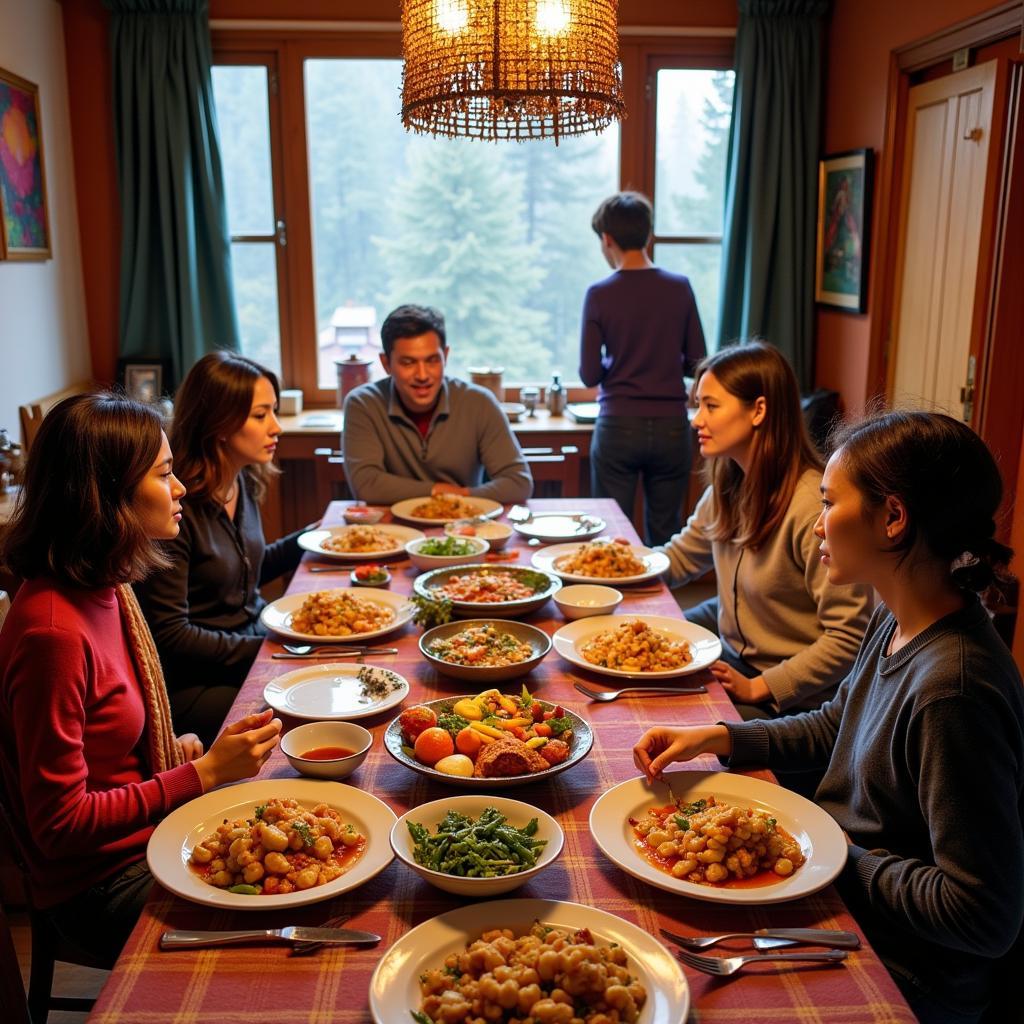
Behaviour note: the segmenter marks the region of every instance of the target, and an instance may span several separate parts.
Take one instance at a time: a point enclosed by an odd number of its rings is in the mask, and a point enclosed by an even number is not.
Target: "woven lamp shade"
[[[618,0],[404,0],[402,13],[404,61],[402,119],[406,128],[435,135],[482,138],[487,140],[559,137],[599,131],[624,115],[617,24]]]

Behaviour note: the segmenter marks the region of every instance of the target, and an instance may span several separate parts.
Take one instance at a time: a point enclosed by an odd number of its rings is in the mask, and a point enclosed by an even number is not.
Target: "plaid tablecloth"
[[[313,1024],[362,1024],[369,1021],[368,992],[370,977],[383,952],[412,926],[464,902],[435,889],[396,861],[367,884],[334,900],[291,911],[237,914],[187,903],[158,885],[88,1020],[94,1024],[161,1024],[165,1022]],[[699,902],[654,889],[624,873],[602,855],[588,830],[588,816],[595,799],[613,786],[636,775],[630,750],[640,733],[654,722],[700,723],[737,717],[727,695],[709,677],[707,695],[591,703],[571,686],[576,677],[599,685],[608,679],[579,671],[552,652],[528,679],[531,689],[580,713],[594,725],[595,743],[588,759],[544,785],[525,786],[506,793],[555,814],[566,833],[563,855],[541,876],[510,895],[575,901],[617,914],[656,936],[661,926],[689,934],[750,930],[765,926],[816,926],[860,931],[833,887],[798,901],[765,907]],[[686,969],[692,1000],[690,1022],[809,1024],[913,1023],[915,1019],[875,953],[865,945],[842,965],[808,965],[798,970],[757,967],[728,978],[715,978]],[[338,914],[350,914],[348,926],[381,933],[384,942],[376,949],[325,948],[312,957],[291,958],[284,944],[160,953],[157,940],[164,929],[221,929],[319,923]],[[378,737],[368,759],[348,782],[380,797],[399,815],[415,805],[460,792],[425,779],[392,760],[379,739],[393,713],[362,722]],[[399,648],[398,656],[372,660],[404,674],[413,688],[408,703],[464,692],[464,685],[437,675],[417,654],[418,627],[410,625],[386,642]],[[265,683],[300,664],[270,660],[279,643],[268,640],[232,708],[232,720],[262,707]],[[637,539],[631,524],[611,500],[532,501],[534,509],[588,509],[608,521],[608,535]],[[679,607],[664,587],[656,594],[626,596],[619,612],[677,615]],[[310,574],[308,555],[291,582],[292,594],[343,584],[344,576]],[[552,603],[525,619],[553,633],[563,622]],[[276,750],[262,777],[296,777],[283,755]],[[410,592],[416,571],[411,566],[395,569],[392,590]],[[517,535],[509,546],[520,550],[519,564],[528,564],[531,552]],[[341,522],[341,503],[329,506],[325,525]],[[719,769],[716,758],[693,761],[694,769]],[[481,927],[492,925],[482,904]]]

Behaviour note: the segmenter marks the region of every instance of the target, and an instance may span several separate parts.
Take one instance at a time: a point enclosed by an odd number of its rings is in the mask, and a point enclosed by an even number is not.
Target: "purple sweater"
[[[580,366],[580,378],[588,388],[598,384],[601,415],[653,417],[680,417],[686,415],[687,401],[683,380],[706,354],[704,336],[691,284],[686,277],[655,268],[615,272],[588,288],[583,306]]]

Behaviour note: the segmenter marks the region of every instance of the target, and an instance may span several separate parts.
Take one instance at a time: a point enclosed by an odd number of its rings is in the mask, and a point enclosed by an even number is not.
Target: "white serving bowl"
[[[614,588],[600,585],[581,584],[564,587],[553,596],[554,601],[567,620],[575,620],[591,616],[611,614],[623,599],[623,594]]]
[[[391,830],[391,845],[398,858],[422,878],[443,891],[474,898],[485,898],[515,890],[544,871],[560,854],[564,841],[563,829],[554,818],[532,805],[513,799],[481,794],[445,798],[417,806],[399,818]],[[442,873],[419,865],[414,858],[414,846],[407,824],[410,820],[427,828],[432,835],[449,810],[477,819],[488,807],[493,807],[505,816],[511,825],[521,829],[535,816],[538,820],[537,838],[548,840],[534,867],[512,875],[493,878],[469,878]]]
[[[347,523],[355,525],[361,524],[364,525],[375,524],[381,521],[384,515],[386,510],[382,508],[376,508],[364,506],[352,506],[343,510],[343,517]]]
[[[405,550],[415,567],[425,572],[431,570],[445,568],[478,562],[491,546],[483,537],[469,536],[455,538],[468,544],[474,549],[469,553],[462,555],[431,555],[421,553],[419,549],[426,543],[440,539],[435,537],[417,538],[406,543]]]
[[[504,523],[488,520],[475,526],[475,536],[488,540],[491,550],[502,550],[506,545],[514,532],[511,526]]]
[[[280,741],[281,748],[291,765],[301,774],[309,777],[336,780],[344,779],[353,773],[365,760],[373,742],[372,734],[361,726],[347,722],[327,721],[308,723],[289,730]],[[355,751],[350,755],[336,759],[320,760],[303,758],[302,754],[322,747],[342,747]]]

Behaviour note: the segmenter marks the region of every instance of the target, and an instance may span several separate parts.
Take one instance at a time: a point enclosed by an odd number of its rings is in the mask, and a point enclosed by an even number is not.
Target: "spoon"
[[[316,652],[327,651],[340,653],[345,651],[362,650],[366,649],[365,645],[359,647],[347,645],[328,644],[322,645],[282,643],[283,650],[291,654],[300,655],[306,655]]]

